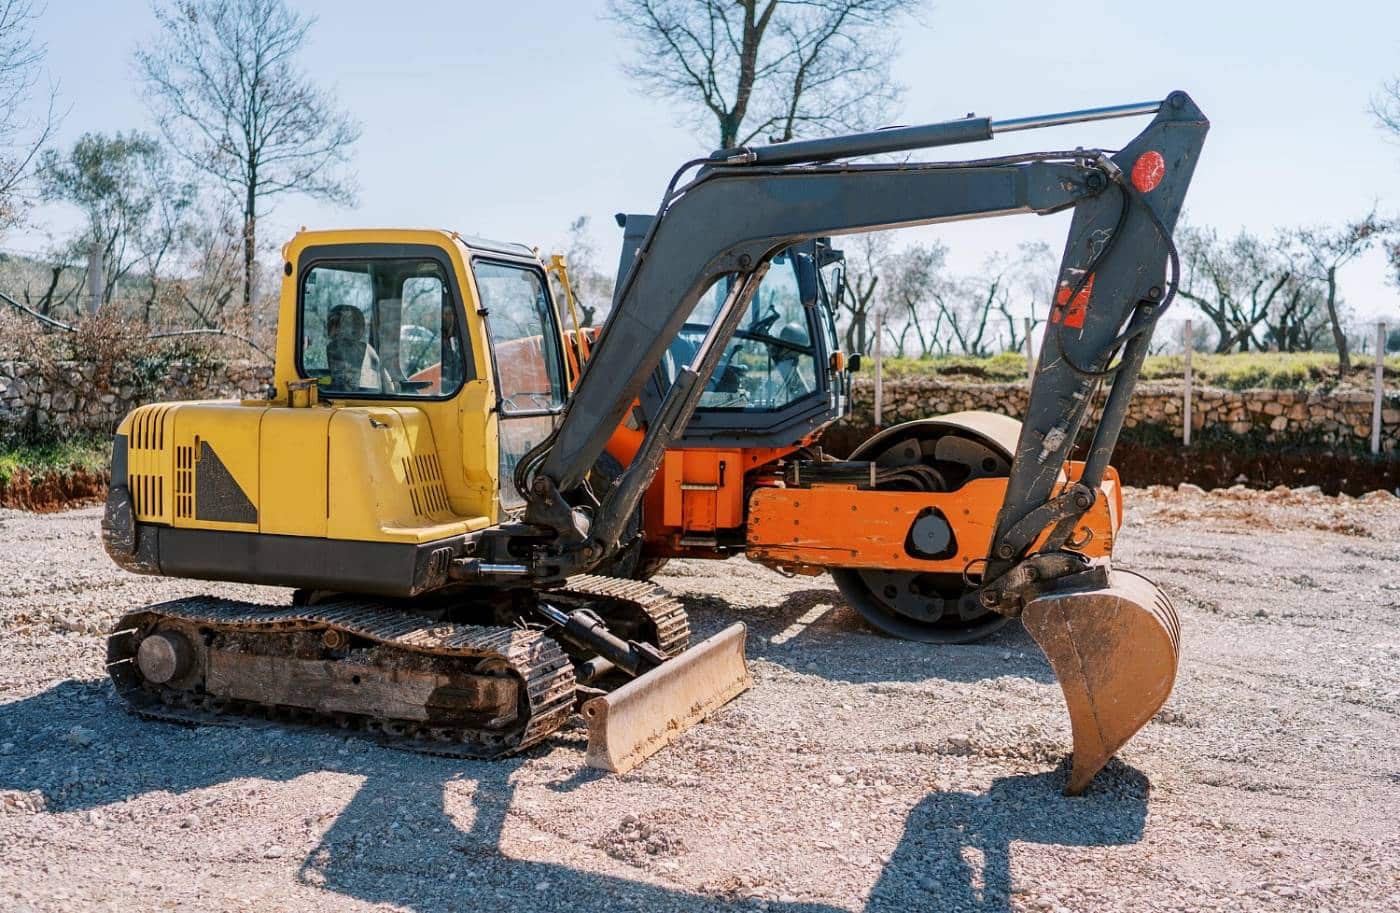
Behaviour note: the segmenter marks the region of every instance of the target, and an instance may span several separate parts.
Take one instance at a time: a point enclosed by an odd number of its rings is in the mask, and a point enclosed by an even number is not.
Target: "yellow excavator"
[[[301,231],[285,246],[273,390],[270,399],[152,404],[133,411],[117,429],[102,541],[114,561],[131,572],[295,587],[288,605],[268,605],[202,596],[131,609],[108,635],[108,671],[132,712],[191,724],[250,715],[343,727],[399,747],[455,756],[500,756],[540,743],[579,710],[589,724],[588,764],[625,771],[748,687],[742,623],[692,647],[682,603],[642,577],[648,557],[745,551],[774,567],[832,570],[846,595],[878,626],[907,637],[1020,617],[1047,654],[1066,696],[1075,744],[1067,790],[1077,792],[1164,703],[1176,675],[1179,630],[1170,601],[1148,580],[1111,566],[1111,539],[1122,513],[1110,458],[1155,324],[1175,296],[1180,270],[1171,235],[1209,124],[1185,92],[1158,101],[1003,121],[982,117],[799,142],[719,150],[678,170],[653,217],[637,221],[611,311],[593,346],[563,328],[544,265],[530,248],[435,230]],[[901,425],[843,461],[821,453],[814,440],[848,393],[850,362],[809,316],[821,307],[822,238],[975,217],[1073,211],[1026,420],[970,413]],[[989,139],[1001,132],[1149,114],[1153,121],[1117,152],[1081,148],[948,162],[851,160]],[[1108,388],[1082,463],[1069,458],[1103,388]]]

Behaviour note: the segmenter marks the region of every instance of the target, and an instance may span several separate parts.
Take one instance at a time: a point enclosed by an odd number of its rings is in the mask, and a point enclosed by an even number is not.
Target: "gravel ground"
[[[137,720],[123,713],[103,675],[101,632],[123,608],[206,590],[237,597],[285,598],[282,591],[134,577],[114,569],[97,543],[97,509],[42,516],[0,511],[0,887],[2,910],[715,910],[735,905],[770,910],[1400,910],[1400,634],[1400,501],[1383,494],[1357,500],[1305,492],[1129,490],[1130,517],[1116,558],[1156,579],[1175,599],[1185,630],[1181,673],[1171,702],[1080,799],[1060,796],[1069,728],[1047,663],[1019,626],[977,646],[938,648],[892,641],[866,632],[825,577],[786,579],[746,562],[675,562],[660,580],[686,597],[701,635],[739,616],[749,622],[754,689],[635,772],[620,778],[583,768],[583,731],[571,728],[524,757],[490,764],[412,756],[330,734],[239,728],[189,728]]]

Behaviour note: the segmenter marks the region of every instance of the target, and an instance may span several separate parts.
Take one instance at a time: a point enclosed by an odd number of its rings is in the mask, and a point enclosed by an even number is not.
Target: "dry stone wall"
[[[166,376],[142,391],[130,383],[111,385],[98,381],[91,366],[76,364],[44,369],[21,362],[0,362],[0,436],[22,430],[60,437],[109,434],[129,409],[153,401],[262,396],[271,380],[271,366],[243,360],[214,366],[171,365]],[[1373,394],[1359,390],[1320,392],[1263,389],[1239,391],[1200,387],[1194,391],[1193,426],[1197,431],[1267,442],[1308,442],[1340,449],[1365,450],[1369,445]],[[884,384],[884,424],[889,424],[961,410],[976,409],[1001,412],[1021,418],[1027,408],[1027,384],[956,383],[934,378],[893,378]],[[1179,438],[1182,424],[1183,384],[1154,382],[1139,385],[1126,423],[1129,428],[1147,426]],[[873,427],[873,383],[869,376],[859,376],[853,385],[853,414],[833,430],[845,439],[860,438]],[[1400,394],[1391,392],[1383,405],[1382,450],[1389,454],[1400,448]]]
[[[1230,435],[1266,443],[1309,443],[1341,449],[1369,449],[1374,396],[1370,391],[1340,390],[1327,392],[1263,389],[1239,391],[1196,387],[1193,391],[1193,437]],[[993,384],[952,383],[932,378],[897,378],[885,382],[883,392],[883,420],[885,425],[949,412],[974,409],[1003,412],[1021,419],[1027,408],[1029,386],[1025,383]],[[1139,384],[1126,421],[1127,428],[1154,427],[1180,439],[1184,408],[1183,383],[1152,382]],[[873,426],[873,381],[863,376],[853,383],[853,414],[836,430],[846,436],[864,436]],[[1400,447],[1400,394],[1389,390],[1382,408],[1382,451],[1390,454]]]
[[[93,365],[65,364],[40,366],[23,362],[0,361],[0,438],[18,433],[45,438],[66,438],[110,434],[125,414],[138,405],[158,401],[261,396],[271,381],[271,366],[243,361],[207,366],[172,365],[155,383],[140,385],[130,381],[108,383],[97,377]]]

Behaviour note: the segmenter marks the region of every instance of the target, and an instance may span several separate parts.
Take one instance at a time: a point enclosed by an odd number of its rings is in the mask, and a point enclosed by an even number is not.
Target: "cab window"
[[[333,261],[315,264],[303,274],[299,305],[300,339],[299,362],[303,376],[317,378],[323,395],[424,398],[439,398],[455,394],[472,370],[458,326],[457,311],[443,265],[435,260],[381,258]]]
[[[525,504],[512,479],[519,460],[550,434],[564,401],[565,387],[559,336],[541,271],[528,266],[496,261],[474,260],[473,270],[494,356],[500,412],[499,437],[499,493],[502,506],[511,511]]]
[[[556,410],[564,404],[563,364],[551,306],[540,271],[530,267],[493,261],[475,261],[473,270],[495,357],[498,393],[503,414],[533,413]]]
[[[734,336],[729,340],[698,404],[701,408],[772,412],[818,390],[816,356],[809,311],[801,302],[794,264],[786,252],[774,258]],[[691,362],[730,290],[731,282],[727,277],[714,285],[699,301],[662,362],[667,384],[674,381],[679,369]]]

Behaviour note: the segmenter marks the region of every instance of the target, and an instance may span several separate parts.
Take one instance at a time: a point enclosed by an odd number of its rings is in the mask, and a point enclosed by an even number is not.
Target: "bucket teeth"
[[[1072,795],[1082,792],[1113,755],[1155,715],[1169,697],[1177,672],[1180,634],[1179,619],[1167,595],[1144,577],[1121,570],[1112,570],[1106,588],[1048,593],[1028,603],[1021,618],[1048,658],[1064,693],[1072,728],[1073,762],[1066,792]]]
[[[605,695],[588,700],[581,708],[590,732],[586,760],[588,766],[620,773],[631,769],[748,688],[751,683],[745,660],[746,626],[739,622]]]

